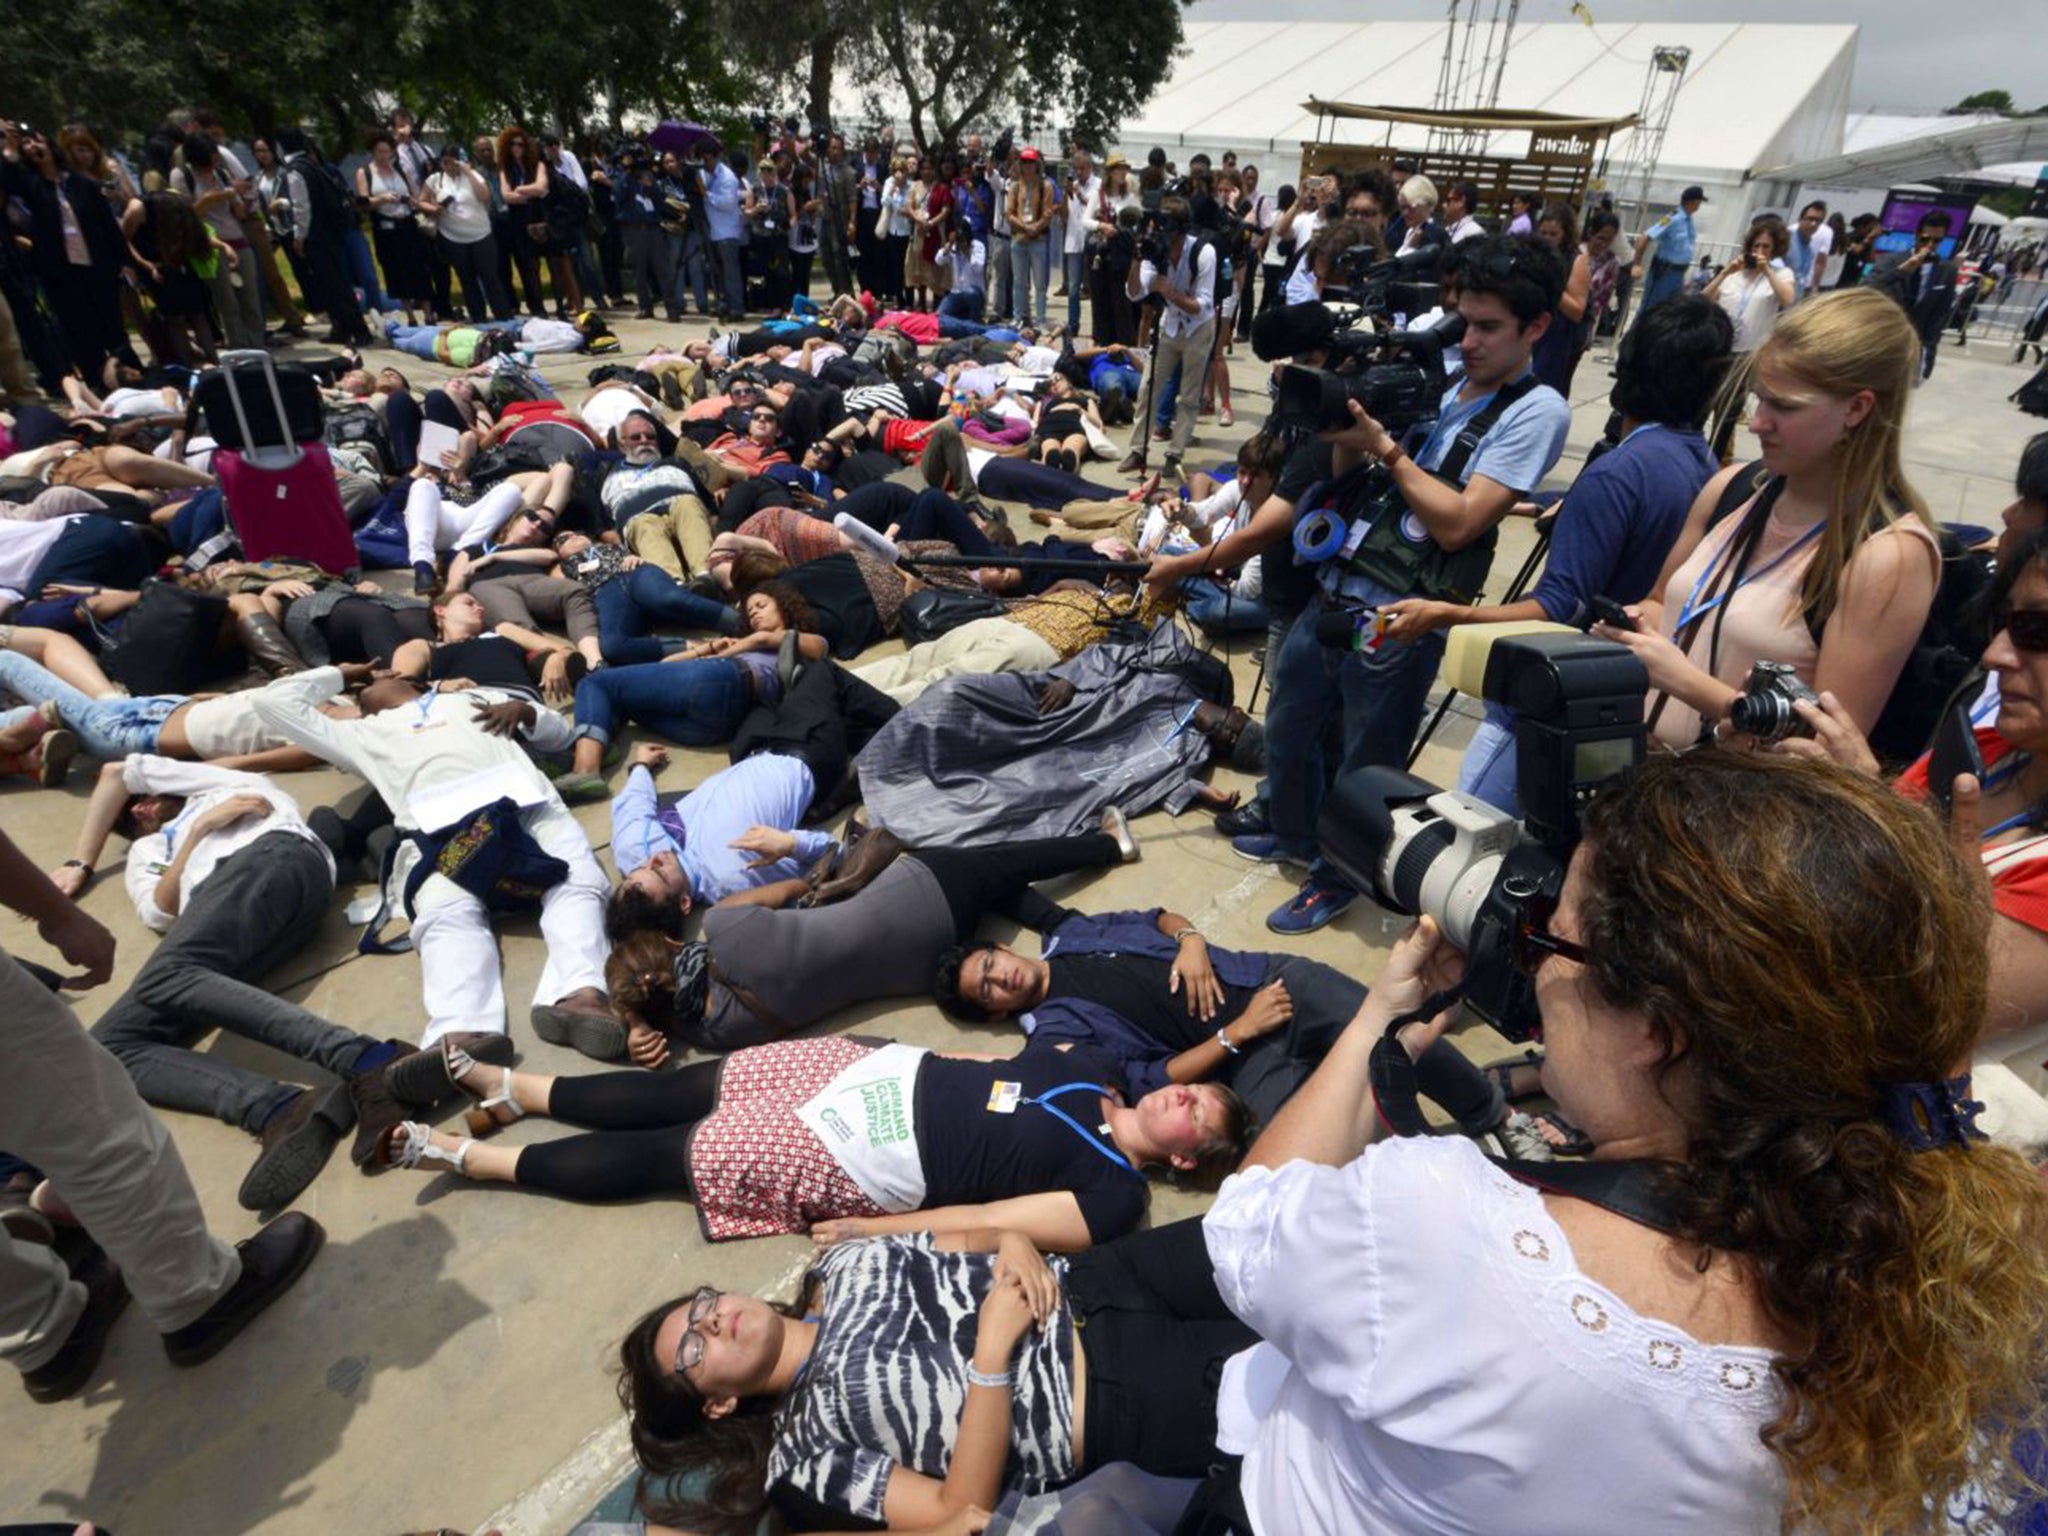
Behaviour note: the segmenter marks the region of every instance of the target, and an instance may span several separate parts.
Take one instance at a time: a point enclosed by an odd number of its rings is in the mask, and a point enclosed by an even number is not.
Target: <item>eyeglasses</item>
[[[1582,965],[1590,963],[1590,954],[1582,945],[1553,933],[1545,926],[1555,914],[1555,902],[1537,906],[1532,906],[1516,929],[1512,943],[1512,957],[1518,969],[1532,979],[1548,957],[1557,956]]]
[[[2048,610],[2003,608],[1994,615],[1993,634],[2002,632],[2008,634],[2015,649],[2023,653],[2036,654],[2048,653]]]
[[[687,1328],[679,1344],[673,1364],[674,1374],[685,1378],[702,1362],[705,1346],[700,1327],[711,1316],[721,1292],[709,1286],[699,1288],[692,1296],[687,1313]]]
[[[630,434],[622,434],[619,440],[623,443],[653,443],[658,441],[657,435],[651,432]]]
[[[774,412],[765,410],[752,412],[752,420],[757,421],[777,422],[779,418]]]

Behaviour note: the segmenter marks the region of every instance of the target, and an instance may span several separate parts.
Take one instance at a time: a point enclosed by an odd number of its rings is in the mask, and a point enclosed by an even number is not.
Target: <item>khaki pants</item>
[[[682,582],[707,569],[713,534],[709,513],[700,498],[687,493],[674,498],[663,507],[634,515],[623,530],[623,539],[630,552]]]
[[[674,456],[695,471],[703,485],[714,492],[721,491],[748,477],[713,457],[698,443],[686,436],[678,441]]]
[[[1116,535],[1136,545],[1149,508],[1146,504],[1132,501],[1126,496],[1103,500],[1083,499],[1067,502],[1049,528],[1056,537],[1068,532],[1084,533],[1091,536]]]
[[[166,1129],[140,1098],[131,1078],[114,1057],[86,1034],[69,1008],[5,953],[0,951],[0,1037],[8,1068],[0,1077],[0,1145],[43,1170],[92,1236],[120,1266],[129,1289],[158,1332],[170,1332],[196,1321],[240,1279],[240,1259],[233,1249],[209,1234],[199,1200]],[[64,1342],[83,1311],[87,1293],[50,1249],[0,1233],[0,1355],[23,1371],[45,1364]]]
[[[1021,625],[1001,616],[972,621],[934,640],[917,645],[899,656],[881,660],[856,670],[853,674],[900,704],[910,704],[932,685],[951,676],[1044,672],[1059,664],[1061,657],[1051,645]]]
[[[262,220],[251,218],[244,226],[266,293],[276,304],[285,329],[304,328],[306,316],[294,298],[284,276],[270,232]]]
[[[1216,334],[1214,319],[1177,338],[1156,333],[1153,356],[1148,365],[1159,388],[1172,378],[1176,364],[1181,368],[1169,457],[1176,460],[1183,458],[1191,440]],[[1155,422],[1143,415],[1134,421],[1129,446],[1132,453],[1142,452]]]

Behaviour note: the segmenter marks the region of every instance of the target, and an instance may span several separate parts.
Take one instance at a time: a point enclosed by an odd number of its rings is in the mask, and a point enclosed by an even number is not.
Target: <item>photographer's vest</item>
[[[1329,507],[1354,528],[1363,520],[1368,529],[1349,555],[1339,555],[1339,568],[1397,593],[1466,605],[1477,600],[1490,569],[1498,538],[1498,524],[1459,550],[1447,551],[1431,537],[1421,519],[1408,508],[1391,475],[1380,462],[1369,461],[1331,483],[1323,495],[1304,497],[1304,505]],[[1497,390],[1486,406],[1465,422],[1431,475],[1460,490],[1464,473],[1481,442],[1511,406],[1541,385],[1533,372]]]

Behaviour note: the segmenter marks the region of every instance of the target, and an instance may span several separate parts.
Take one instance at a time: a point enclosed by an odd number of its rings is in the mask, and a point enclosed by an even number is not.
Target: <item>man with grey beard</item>
[[[705,572],[714,534],[705,494],[686,464],[663,456],[661,446],[662,426],[649,411],[635,410],[627,415],[614,431],[613,444],[620,456],[598,485],[599,496],[627,550],[682,582]]]

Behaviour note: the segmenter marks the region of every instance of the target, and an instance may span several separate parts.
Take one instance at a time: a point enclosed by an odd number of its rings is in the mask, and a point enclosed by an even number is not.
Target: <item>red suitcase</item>
[[[285,557],[309,561],[337,575],[352,575],[361,565],[330,461],[323,444],[261,443],[251,429],[251,415],[239,391],[250,375],[242,370],[260,370],[272,398],[267,422],[256,412],[259,423],[273,429],[288,419],[274,367],[267,351],[240,351],[223,353],[221,374],[246,447],[239,451],[223,449],[214,454],[213,467],[221,485],[227,518],[248,561]]]

